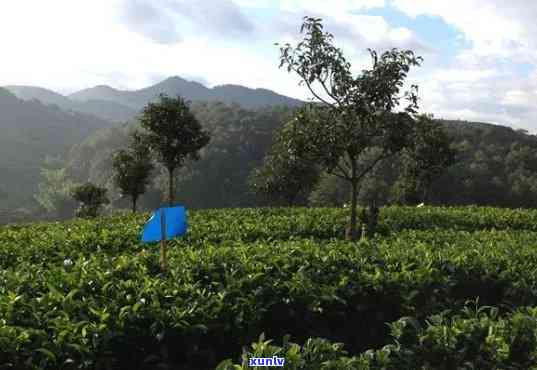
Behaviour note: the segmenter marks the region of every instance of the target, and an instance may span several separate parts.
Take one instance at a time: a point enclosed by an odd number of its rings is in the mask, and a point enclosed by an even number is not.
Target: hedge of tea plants
[[[382,209],[379,235],[371,240],[353,243],[343,240],[347,211],[342,209],[247,209],[198,211],[189,213],[189,235],[170,243],[168,273],[161,273],[158,262],[158,245],[140,245],[139,234],[148,215],[125,215],[60,223],[41,223],[0,227],[0,369],[194,369],[243,368],[242,357],[274,350],[285,354],[290,369],[394,368],[439,369],[530,368],[536,361],[537,253],[537,211],[482,208],[393,208]]]
[[[218,370],[229,370],[252,369],[248,364],[250,358],[285,358],[285,369],[324,370],[330,369],[337,370],[349,369],[364,370],[441,369],[537,369],[537,339],[537,312],[535,308],[520,310],[504,318],[500,317],[497,309],[484,307],[476,309],[468,307],[455,316],[447,317],[442,314],[431,316],[424,326],[412,318],[402,318],[390,325],[393,343],[376,350],[370,350],[356,356],[350,356],[341,343],[334,343],[322,338],[310,338],[301,346],[290,341],[288,336],[284,337],[282,346],[272,345],[272,340],[265,340],[263,333],[258,340],[243,350],[240,362],[234,363],[231,359],[219,363]]]

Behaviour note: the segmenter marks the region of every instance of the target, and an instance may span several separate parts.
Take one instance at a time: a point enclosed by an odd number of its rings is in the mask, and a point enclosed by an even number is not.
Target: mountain
[[[65,111],[72,111],[95,115],[99,118],[116,122],[124,122],[132,120],[143,108],[149,102],[154,101],[161,94],[172,96],[180,95],[193,102],[222,102],[228,104],[236,103],[247,109],[256,109],[264,107],[277,105],[295,107],[302,105],[302,101],[278,94],[266,89],[253,89],[238,85],[224,85],[208,88],[197,82],[191,81],[175,76],[166,79],[154,85],[137,90],[129,91],[116,89],[106,85],[100,85],[90,88],[81,90],[67,96],[40,87],[11,85],[3,87],[19,98],[25,100],[38,100],[45,104],[53,104]]]
[[[94,115],[102,119],[117,122],[123,122],[131,120],[137,114],[137,110],[114,102],[108,99],[95,99],[89,96],[83,101],[77,101],[50,90],[38,87],[30,86],[16,86],[12,85],[3,87],[20,99],[27,100],[38,100],[47,105],[56,105],[64,111],[74,111]],[[103,89],[101,95],[106,96]]]
[[[153,99],[160,94],[164,93],[170,96],[175,96],[179,95],[193,101],[208,101],[219,100],[213,96],[211,89],[210,89],[199,83],[194,81],[188,81],[179,77],[174,76],[149,87],[137,91],[136,94],[139,103],[146,104],[146,102]],[[236,102],[243,106],[242,102]]]
[[[91,114],[103,119],[115,122],[126,122],[131,120],[138,114],[138,110],[132,108],[112,101],[98,99],[86,100],[88,101],[79,102],[73,101],[74,104],[73,111],[77,111],[82,113]]]
[[[38,100],[45,104],[54,104],[65,110],[65,109],[70,110],[74,105],[72,101],[68,98],[60,94],[50,90],[44,88],[31,86],[20,86],[13,85],[9,86],[5,86],[3,87],[9,91],[20,99],[27,100]]]
[[[217,86],[212,89],[212,92],[215,97],[215,100],[220,100],[227,103],[237,102],[246,107],[255,107],[281,105],[294,107],[302,105],[304,102],[281,95],[277,94],[270,90],[264,89],[255,89],[255,90],[238,85],[231,85],[223,85]]]
[[[44,160],[48,156],[64,156],[73,144],[80,142],[98,129],[109,127],[111,123],[91,115],[71,111],[67,112],[61,109],[56,105],[46,105],[39,101],[33,100],[28,101],[20,99],[6,89],[0,88],[0,192],[7,193],[7,197],[0,196],[0,208],[19,207],[23,204],[31,203],[32,195],[36,192],[40,174],[39,169]],[[55,96],[41,90],[35,90],[50,98]]]
[[[69,95],[68,97],[73,100],[77,101],[100,100],[120,102],[124,93],[128,93],[127,91],[123,91],[117,90],[109,86],[105,85],[99,85],[94,87],[82,90]]]
[[[162,93],[172,96],[180,95],[191,101],[201,101],[214,102],[218,101],[230,104],[234,103],[238,104],[247,109],[257,109],[265,106],[282,105],[294,107],[304,104],[302,101],[281,95],[269,90],[263,89],[252,89],[236,85],[223,85],[212,88],[208,88],[197,82],[189,81],[179,77],[174,76],[149,87],[138,90],[128,91],[114,89],[108,86],[98,86],[80,91],[69,95],[69,98],[78,101],[84,101],[95,99],[110,101],[119,104],[138,110],[141,110],[148,102],[153,101]]]

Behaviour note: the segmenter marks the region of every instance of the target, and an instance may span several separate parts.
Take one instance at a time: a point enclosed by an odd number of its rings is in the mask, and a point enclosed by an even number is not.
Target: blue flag
[[[187,230],[187,222],[186,211],[184,207],[180,206],[181,207],[166,207],[157,209],[145,225],[141,237],[141,242],[146,243],[162,241],[163,231],[165,231],[165,241],[175,237],[184,235]]]

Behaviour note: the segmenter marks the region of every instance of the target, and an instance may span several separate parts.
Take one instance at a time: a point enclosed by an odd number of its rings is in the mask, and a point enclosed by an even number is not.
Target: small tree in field
[[[408,145],[414,122],[412,115],[417,112],[417,86],[413,86],[401,96],[400,91],[411,66],[419,66],[422,58],[414,56],[413,51],[393,49],[380,55],[370,49],[373,67],[354,77],[351,72],[351,65],[345,59],[341,50],[333,46],[333,35],[324,32],[320,19],[306,17],[300,31],[306,36],[295,48],[287,44],[281,48],[280,66],[298,75],[316,101],[301,108],[295,118],[287,125],[285,141],[289,152],[299,158],[311,158],[328,172],[349,183],[351,190],[350,239],[357,240],[357,199],[360,181],[382,161],[395,155]],[[403,98],[408,102],[403,111],[394,112]]]
[[[141,125],[145,132],[143,136],[143,140],[157,157],[158,162],[162,164],[168,173],[168,194],[169,204],[173,205],[175,198],[174,174],[176,170],[182,167],[187,159],[199,160],[199,150],[209,143],[210,139],[208,132],[204,131],[196,118],[191,112],[188,104],[182,97],[172,98],[162,94],[159,101],[155,103],[149,103],[144,109],[140,118]]]
[[[149,147],[143,141],[139,133],[135,132],[132,136],[131,147],[127,150],[122,149],[115,153],[113,160],[113,167],[115,171],[114,180],[116,186],[120,189],[123,196],[129,196],[132,201],[132,211],[136,213],[136,206],[139,196],[145,193],[150,182],[150,175],[154,167],[151,159]]]
[[[75,200],[81,203],[81,204],[76,213],[76,217],[97,217],[100,209],[104,205],[110,203],[106,195],[107,189],[99,187],[91,183],[88,183],[72,188],[72,195]]]

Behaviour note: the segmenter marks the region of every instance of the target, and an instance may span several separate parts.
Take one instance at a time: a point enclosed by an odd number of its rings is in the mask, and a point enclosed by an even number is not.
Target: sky
[[[222,0],[2,0],[0,7],[0,85],[30,85],[43,87],[65,94],[102,84],[126,90],[143,88],[173,75],[200,82],[209,87],[224,84],[238,84],[253,88],[266,88],[285,95],[306,100],[310,97],[305,87],[298,85],[298,78],[279,67],[279,48],[274,43],[297,43],[300,39],[299,29],[304,16],[322,17],[325,30],[333,34],[335,45],[341,48],[357,73],[372,66],[367,47],[381,52],[393,47],[410,49],[425,59],[422,66],[411,71],[407,82],[418,84],[421,111],[439,118],[469,120],[501,124],[537,133],[537,1],[524,0]]]

